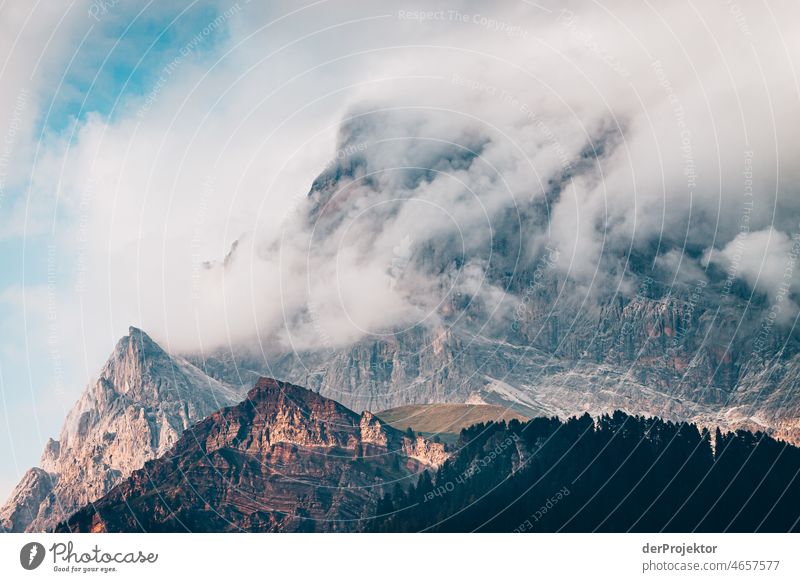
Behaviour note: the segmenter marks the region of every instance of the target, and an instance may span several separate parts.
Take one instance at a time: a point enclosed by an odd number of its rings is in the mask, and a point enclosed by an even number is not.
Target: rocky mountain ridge
[[[350,531],[375,508],[385,487],[411,485],[423,469],[439,467],[449,456],[444,447],[418,436],[411,437],[385,424],[368,411],[359,415],[335,402],[303,388],[263,377],[240,404],[219,410],[187,430],[167,454],[147,463],[106,495],[80,510],[59,527],[59,531]]]
[[[670,306],[682,300],[639,299],[619,310],[606,310],[600,320],[581,316],[548,345],[518,337],[480,335],[462,326],[421,326],[379,338],[367,338],[341,349],[272,354],[260,362],[245,355],[240,366],[288,379],[338,401],[355,410],[381,410],[409,405],[447,403],[491,404],[507,408],[528,417],[553,416],[564,418],[586,412],[595,416],[619,410],[635,415],[657,416],[676,421],[692,421],[702,426],[761,431],[796,444],[800,443],[800,398],[795,387],[800,383],[800,356],[787,349],[753,357],[752,342],[719,332],[727,317],[697,306],[692,317],[680,318]],[[203,355],[206,373],[224,380],[236,379],[217,366],[215,354]],[[596,345],[606,346],[593,353]]]

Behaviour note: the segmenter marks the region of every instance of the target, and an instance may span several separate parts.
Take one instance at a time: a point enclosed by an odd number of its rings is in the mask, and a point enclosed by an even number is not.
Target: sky
[[[344,346],[367,334],[420,321],[431,313],[394,281],[409,249],[444,231],[458,232],[467,248],[485,246],[495,214],[545,195],[548,183],[579,165],[588,144],[604,144],[591,170],[577,173],[552,210],[547,232],[530,233],[531,256],[546,245],[559,249],[557,267],[577,281],[595,281],[603,252],[668,239],[693,253],[665,252],[658,260],[674,267],[676,277],[696,278],[710,265],[735,269],[736,276],[770,298],[781,292],[800,218],[798,188],[800,11],[794,2],[559,2],[316,2],[76,0],[56,3],[12,1],[0,4],[0,391],[0,497],[5,497],[26,469],[37,463],[47,437],[56,437],[63,418],[130,324],[142,327],[171,351],[196,351],[258,338],[293,348]],[[360,155],[382,181],[378,194],[357,186],[340,223],[318,231],[302,222],[312,181],[336,160]],[[483,265],[475,262],[457,282],[467,290],[482,288],[487,302],[502,302],[502,290],[481,286]],[[439,167],[431,182],[410,186],[394,179],[389,167]],[[437,281],[411,273],[406,283],[435,303]],[[461,167],[451,152],[475,148],[482,163]],[[391,217],[379,211],[398,200],[413,201]],[[230,268],[220,266],[236,242]],[[799,281],[793,274],[787,281],[793,293]]]

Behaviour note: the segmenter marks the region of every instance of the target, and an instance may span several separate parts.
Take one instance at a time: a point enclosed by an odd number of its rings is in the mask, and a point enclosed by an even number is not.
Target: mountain
[[[428,405],[411,405],[398,407],[376,413],[381,420],[400,430],[408,428],[425,436],[439,437],[449,442],[455,440],[462,429],[481,423],[498,422],[508,422],[514,419],[525,422],[527,418],[511,410],[498,406],[479,404],[430,404]]]
[[[709,431],[695,425],[627,415],[619,411],[599,417],[545,418],[482,423],[461,430],[457,445],[448,453],[444,446],[393,429],[369,412],[358,414],[311,391],[263,377],[240,404],[220,410],[190,428],[168,453],[147,463],[103,497],[79,510],[55,529],[60,532],[418,532],[534,532],[561,531],[584,532],[713,532],[798,531],[800,508],[794,501],[800,493],[800,449],[760,433]]]
[[[382,532],[722,532],[800,532],[800,506],[796,501],[800,491],[800,449],[760,433],[705,431],[692,424],[666,422],[656,418],[632,417],[618,411],[595,419],[585,415],[565,420],[538,418],[525,422],[479,424],[461,432],[457,452],[434,474],[423,474],[416,486],[384,495],[367,529]]]
[[[0,511],[0,526],[7,531],[43,531],[49,529],[87,503],[104,495],[147,461],[162,455],[172,447],[186,428],[221,407],[239,401],[241,391],[209,377],[183,358],[169,355],[143,331],[131,327],[128,335],[120,339],[96,380],[89,384],[66,418],[58,441],[49,440],[41,457],[41,468],[33,468],[26,473]]]
[[[408,436],[382,422],[368,411],[360,415],[335,402],[303,388],[263,377],[240,404],[222,409],[190,428],[164,456],[148,462],[107,494],[71,516],[58,530],[75,532],[254,531],[350,531],[362,528],[364,520],[370,517],[385,487],[411,484],[421,471],[439,466],[448,456],[443,445]]]
[[[602,133],[589,136],[579,159],[569,160],[569,170],[541,185],[523,182],[513,194],[486,161],[495,143],[478,128],[468,127],[443,140],[441,132],[465,126],[444,112],[390,111],[355,112],[342,126],[335,159],[311,185],[303,218],[311,241],[301,248],[337,264],[337,251],[346,239],[358,265],[384,265],[385,293],[401,298],[409,312],[425,315],[359,335],[358,339],[336,342],[330,336],[348,322],[330,324],[313,309],[287,319],[298,336],[319,338],[318,345],[267,343],[265,361],[239,353],[244,368],[302,384],[355,410],[379,410],[414,404],[482,402],[513,408],[525,416],[591,414],[595,416],[617,410],[722,428],[761,431],[800,444],[800,328],[791,324],[800,298],[791,292],[782,311],[779,298],[752,287],[743,276],[708,259],[715,231],[700,218],[692,233],[709,239],[688,240],[664,231],[654,239],[604,245],[586,277],[570,269],[580,256],[552,239],[551,209],[574,180],[602,181],[596,174],[596,157],[611,155],[624,141]],[[212,355],[204,358],[210,375],[231,381],[236,369]],[[421,202],[424,208],[446,207],[452,216],[437,221],[434,211],[414,212]]]
[[[49,473],[38,467],[33,467],[26,472],[20,481],[12,491],[8,499],[0,511],[0,524],[3,532],[23,532],[35,520],[44,501],[51,493],[58,480],[57,475]]]
[[[599,415],[621,410],[633,415],[655,416],[729,430],[761,431],[800,445],[800,398],[794,388],[800,380],[800,357],[793,337],[772,332],[776,345],[760,351],[754,349],[758,316],[744,308],[746,321],[739,326],[733,325],[741,311],[732,298],[717,301],[711,293],[702,304],[674,294],[613,298],[594,314],[560,306],[557,290],[551,294],[528,299],[528,309],[516,333],[508,326],[502,334],[478,333],[462,320],[450,325],[422,325],[377,337],[367,337],[342,348],[268,353],[264,362],[241,353],[240,367],[282,377],[334,399],[355,410],[380,410],[409,405],[441,403],[482,403],[509,408],[526,417],[545,416]],[[217,354],[203,354],[204,371],[223,381],[235,381],[240,374],[231,364],[217,365]],[[544,337],[534,330],[550,330]]]

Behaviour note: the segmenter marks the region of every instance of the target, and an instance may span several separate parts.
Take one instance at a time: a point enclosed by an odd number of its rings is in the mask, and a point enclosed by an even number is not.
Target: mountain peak
[[[222,424],[227,426],[233,418],[240,418],[249,424],[254,417],[259,419],[253,430],[263,431],[256,440],[274,444],[280,442],[306,446],[333,447],[348,447],[358,440],[359,415],[342,405],[305,388],[267,377],[261,377],[249,392],[246,399],[231,409],[221,410],[213,416],[228,416],[228,422]],[[213,422],[218,422],[220,418],[215,418]]]
[[[170,449],[186,428],[218,409],[241,400],[241,392],[211,377],[181,357],[170,355],[143,330],[130,326],[128,335],[121,338],[94,382],[88,385],[65,419],[58,442],[50,438],[42,455],[42,469],[34,468],[20,483],[18,491],[0,511],[0,515],[17,530],[44,531],[86,503],[103,495],[132,472]]]
[[[122,337],[117,343],[117,348],[114,353],[124,353],[129,350],[149,355],[166,355],[166,351],[142,329],[130,325],[128,331],[128,335]]]
[[[269,377],[261,376],[257,381],[253,388],[248,393],[247,400],[255,400],[266,394],[289,391],[294,393],[307,392],[311,391],[301,387]]]
[[[102,498],[94,500],[58,528],[75,531],[127,531],[134,527],[148,531],[315,531],[336,531],[350,526],[365,516],[365,508],[375,507],[386,485],[413,482],[421,470],[436,467],[448,457],[443,446],[418,437],[410,438],[368,413],[363,416],[310,390],[268,377],[261,377],[241,403],[223,408],[186,430],[173,447],[132,475]],[[215,502],[213,509],[175,501],[194,497]]]
[[[333,402],[306,388],[272,378],[268,377],[260,377],[253,388],[247,393],[247,400],[254,402],[269,401],[278,401],[299,406],[303,404]],[[350,412],[346,407],[340,405],[341,409]]]

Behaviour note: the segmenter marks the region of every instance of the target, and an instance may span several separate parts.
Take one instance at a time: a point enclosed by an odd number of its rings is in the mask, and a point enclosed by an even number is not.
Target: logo
[[[33,570],[41,565],[45,557],[45,549],[43,545],[37,542],[30,542],[23,546],[20,552],[20,562],[23,568],[27,570]]]

